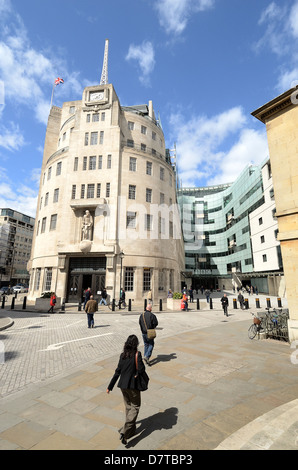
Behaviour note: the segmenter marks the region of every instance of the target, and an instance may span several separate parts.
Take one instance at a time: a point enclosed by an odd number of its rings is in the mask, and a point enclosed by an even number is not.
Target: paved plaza
[[[142,404],[137,425],[137,432],[125,448],[120,442],[118,431],[124,421],[124,406],[121,392],[117,387],[108,395],[105,390],[116,368],[124,342],[130,333],[139,336],[141,353],[143,348],[138,322],[140,310],[134,307],[132,312],[112,312],[103,306],[95,317],[95,328],[88,330],[86,314],[73,306],[67,307],[64,313],[51,314],[34,312],[31,307],[23,311],[20,304],[13,310],[1,310],[0,315],[9,318],[12,324],[0,332],[0,339],[3,353],[0,365],[0,449],[54,449],[117,450],[186,451],[222,449],[298,449],[298,360],[291,344],[275,340],[248,340],[247,330],[251,322],[251,312],[256,312],[254,296],[250,298],[250,308],[246,310],[229,308],[229,317],[224,316],[216,296],[213,309],[205,308],[198,311],[195,304],[190,304],[190,312],[155,311],[159,322],[151,367],[146,367],[150,380],[149,390],[142,393]],[[265,308],[265,297],[260,296],[261,306]],[[272,307],[277,306],[277,299],[272,297]]]

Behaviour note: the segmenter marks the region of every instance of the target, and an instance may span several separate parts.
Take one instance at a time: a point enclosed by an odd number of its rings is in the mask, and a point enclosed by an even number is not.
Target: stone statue
[[[91,240],[92,234],[93,219],[89,211],[90,210],[86,210],[84,216],[83,215],[82,232],[82,240]]]

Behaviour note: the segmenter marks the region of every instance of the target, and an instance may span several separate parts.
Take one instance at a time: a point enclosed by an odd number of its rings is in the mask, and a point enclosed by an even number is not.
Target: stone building
[[[298,111],[297,88],[289,90],[253,112],[252,115],[266,125],[276,207],[276,214],[279,232],[278,239],[280,240],[290,317],[289,324],[289,335],[291,341],[298,340],[298,273],[297,269],[298,263],[298,160],[297,156],[298,138]]]
[[[150,288],[153,293],[153,301],[167,297],[168,289],[181,290],[181,273],[184,268],[184,251],[176,202],[176,179],[175,166],[166,150],[163,131],[155,116],[152,103],[128,107],[122,107],[111,83],[84,88],[81,101],[65,102],[62,107],[52,106],[47,124],[32,253],[28,267],[30,271],[29,299],[33,300],[46,291],[55,291],[58,297],[65,298],[67,302],[80,302],[84,289],[90,287],[97,296],[105,286],[110,298],[119,298],[120,288],[125,288],[127,300],[144,301]]]

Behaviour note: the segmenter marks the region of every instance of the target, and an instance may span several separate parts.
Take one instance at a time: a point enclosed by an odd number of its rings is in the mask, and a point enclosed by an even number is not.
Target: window
[[[128,121],[128,129],[130,130],[134,130],[134,122]]]
[[[141,133],[145,135],[146,135],[147,132],[147,128],[146,127],[142,125],[141,128]]]
[[[45,216],[42,220],[41,231],[41,233],[44,233],[46,228],[46,218]]]
[[[109,154],[107,157],[107,169],[111,169],[112,155]]]
[[[159,217],[159,234],[162,235],[160,234],[164,235],[165,233],[165,218],[161,217]]]
[[[89,133],[85,133],[84,145],[86,146],[89,145]]]
[[[98,132],[91,132],[90,145],[97,145],[98,141]]]
[[[75,112],[75,106],[70,106],[69,111],[70,114],[74,114]]]
[[[102,112],[101,117],[101,121],[105,121],[105,112]]]
[[[72,185],[72,188],[71,199],[75,199],[76,197],[76,185]]]
[[[145,230],[150,231],[152,231],[153,225],[153,215],[147,214],[145,214]]]
[[[261,216],[258,220],[259,221],[259,225],[262,225],[263,224],[263,220]]]
[[[59,176],[61,174],[62,166],[62,162],[58,162],[57,164],[56,171],[56,176]]]
[[[136,212],[127,212],[127,220],[126,227],[132,229],[136,228]]]
[[[51,174],[52,168],[51,166],[48,170],[47,180],[50,180],[51,178]]]
[[[99,155],[98,160],[98,169],[102,169],[102,155]]]
[[[127,146],[133,148],[134,146],[134,141],[130,139],[127,139]]]
[[[130,291],[130,292],[134,290],[134,268],[130,267],[126,267],[125,269],[125,273],[124,288],[126,292]]]
[[[76,171],[78,171],[78,157],[75,157],[74,160],[74,166],[73,170]]]
[[[81,198],[83,199],[85,196],[85,184],[81,184]]]
[[[267,262],[267,255],[265,254],[262,255],[263,261],[263,262]]]
[[[152,189],[146,188],[146,202],[147,202],[151,203],[152,201]]]
[[[147,161],[146,164],[146,174],[148,175],[152,175],[152,163]]]
[[[147,152],[146,151],[146,147],[147,149],[146,145],[147,144],[141,143],[141,151]]]
[[[57,218],[57,214],[53,214],[52,216],[51,214],[50,225],[50,231],[55,230],[56,230]]]
[[[151,151],[152,155],[156,155],[156,150],[152,148]]]
[[[135,172],[136,172],[136,165],[137,159],[133,157],[130,157],[129,164],[129,170]]]
[[[41,273],[41,269],[39,267],[37,270],[36,268],[35,281],[35,290],[39,290],[40,284]]]
[[[47,206],[48,205],[49,193],[47,192],[45,196],[45,200],[44,205]]]
[[[165,196],[164,193],[160,193],[160,204],[164,204],[165,200]]]
[[[95,184],[88,184],[87,187],[87,198],[94,198]]]
[[[162,167],[160,167],[160,180],[164,181],[164,168]]]
[[[150,290],[151,286],[151,272],[150,268],[144,268],[143,273],[143,291],[145,292]]]
[[[84,156],[83,159],[83,170],[84,172],[87,168],[87,156]]]
[[[261,243],[264,243],[265,242],[265,238],[263,234],[260,238]]]
[[[94,113],[92,116],[92,122],[98,122],[99,120],[99,113]]]
[[[89,159],[89,170],[96,170],[96,156],[90,156]]]
[[[128,198],[131,199],[136,199],[136,186],[134,185],[129,185],[129,189]]]
[[[100,139],[99,143],[102,144],[103,144],[104,140],[104,131],[100,131]]]
[[[90,114],[87,114],[86,117],[86,122],[89,123],[90,121]]]
[[[106,183],[106,197],[110,197],[110,183]]]
[[[101,196],[101,183],[98,183],[97,186],[97,198],[100,198]]]
[[[156,133],[154,132],[152,132],[152,140],[154,140],[155,142],[156,138]]]
[[[45,283],[44,290],[47,291],[51,291],[52,275],[52,268],[46,268],[45,279]]]
[[[59,198],[59,188],[56,188],[54,191],[53,199],[53,203],[57,203]]]
[[[276,209],[275,207],[272,211],[272,216],[274,220],[277,220],[276,213]]]

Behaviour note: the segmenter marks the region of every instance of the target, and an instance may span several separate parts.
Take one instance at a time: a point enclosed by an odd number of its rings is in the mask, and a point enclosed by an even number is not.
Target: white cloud
[[[25,140],[23,135],[19,128],[19,126],[12,123],[11,122],[10,128],[2,126],[0,126],[0,147],[2,147],[6,149],[7,150],[12,151],[19,150],[25,144]]]
[[[160,24],[165,30],[167,34],[172,34],[179,35],[183,32],[187,25],[189,18],[195,13],[209,9],[214,6],[214,0],[157,0],[155,4],[155,9],[157,10]]]
[[[137,46],[133,44],[129,48],[126,58],[126,60],[136,60],[140,69],[141,73],[139,78],[142,83],[149,86],[150,80],[150,75],[154,69],[155,63],[155,57],[153,45],[150,41],[144,41],[141,45]]]
[[[11,177],[4,168],[0,168],[0,207],[4,207],[11,208],[18,211],[35,218],[36,212],[38,194],[38,190],[40,171],[39,169],[33,169],[28,177],[28,184],[24,184],[16,187]],[[31,182],[31,186],[27,185]]]
[[[187,121],[184,116],[175,114],[171,117],[172,133],[178,137],[176,141],[179,177],[182,181],[183,186],[201,186],[233,182],[248,163],[260,164],[268,155],[266,131],[259,132],[249,128],[246,117],[241,107],[235,107],[213,117],[199,116],[193,117]]]

